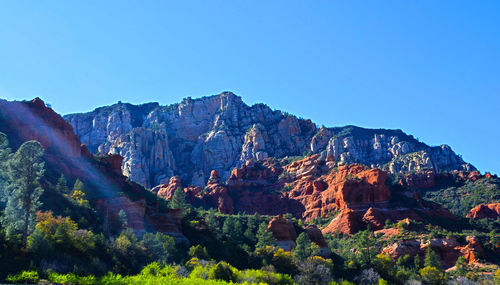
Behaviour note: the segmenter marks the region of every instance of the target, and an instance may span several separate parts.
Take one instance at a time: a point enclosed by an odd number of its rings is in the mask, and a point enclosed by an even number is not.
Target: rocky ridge
[[[431,147],[424,144],[399,130],[366,129],[353,126],[330,128],[318,127],[311,121],[298,118],[281,111],[273,110],[264,104],[246,105],[241,98],[230,92],[225,92],[221,94],[197,99],[186,98],[181,103],[165,106],[154,103],[136,105],[120,103],[110,106],[100,108],[88,113],[64,115],[81,140],[93,153],[112,154],[119,154],[124,157],[122,172],[133,181],[150,188],[168,182],[171,176],[179,175],[186,185],[205,186],[212,170],[218,171],[222,179],[227,180],[231,174],[231,169],[241,166],[249,159],[258,160],[308,154],[318,154],[321,159],[331,158],[339,162],[350,163],[359,163],[372,167],[376,167],[392,173],[404,173],[429,169],[437,172],[455,170],[476,170],[473,166],[465,162],[446,145]]]
[[[130,227],[139,235],[148,230],[160,231],[172,235],[179,241],[186,241],[182,234],[181,223],[182,214],[176,210],[163,210],[157,201],[147,201],[146,196],[151,194],[138,184],[127,181],[127,177],[122,175],[123,158],[119,155],[114,155],[94,157],[89,151],[86,146],[81,144],[79,137],[74,134],[72,126],[37,97],[33,100],[20,102],[0,100],[0,132],[6,133],[11,146],[16,148],[25,141],[32,140],[38,140],[45,150],[43,159],[46,163],[46,170],[45,178],[55,180],[63,173],[69,181],[75,181],[78,177],[86,186],[86,196],[95,207],[101,212],[106,227],[111,228],[118,223],[118,212],[123,209],[127,215]],[[52,180],[51,185],[56,183]]]

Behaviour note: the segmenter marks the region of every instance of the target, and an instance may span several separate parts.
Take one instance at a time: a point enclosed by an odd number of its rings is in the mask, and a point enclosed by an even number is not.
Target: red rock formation
[[[152,207],[148,207],[148,215],[146,215],[145,220],[147,223],[153,230],[171,235],[175,238],[180,238],[185,240],[185,237],[182,236],[182,217],[183,217],[181,209],[168,209],[163,212],[160,211],[156,208]]]
[[[404,187],[412,189],[426,189],[434,187],[436,184],[436,176],[433,170],[426,170],[415,173],[406,174],[399,180],[399,184]]]
[[[122,166],[123,158],[121,155],[117,154],[111,154],[113,155],[108,155],[101,158],[101,162],[103,162],[109,170],[115,174],[120,176],[122,175],[122,171],[121,166]]]
[[[178,188],[182,189],[182,182],[180,177],[178,176],[174,176],[172,177],[171,177],[168,184],[164,184],[160,185],[157,186],[152,189],[153,192],[157,193],[157,195],[164,198],[168,200],[172,197],[174,193]]]
[[[289,251],[295,247],[295,241],[297,237],[294,227],[292,222],[280,215],[279,215],[270,220],[268,226],[268,230],[272,232],[274,237],[277,241],[277,245],[285,250]]]
[[[333,234],[338,233],[347,235],[351,235],[362,229],[364,225],[360,219],[357,213],[353,210],[348,208],[344,208],[330,223],[329,225],[322,230],[322,234]]]
[[[10,141],[15,147],[28,140],[38,140],[44,148],[46,156],[60,156],[78,158],[84,156],[89,157],[89,153],[85,146],[82,146],[79,138],[74,134],[72,126],[50,108],[46,107],[44,102],[40,98],[36,98],[28,102],[15,102],[0,101],[0,119],[2,123],[0,130],[8,135]]]
[[[386,218],[385,217],[380,211],[376,210],[373,208],[369,208],[363,216],[362,221],[369,225],[370,229],[374,230],[378,230],[383,228],[384,227]]]
[[[435,238],[430,241],[406,240],[399,241],[383,249],[381,253],[389,255],[395,260],[402,256],[407,255],[413,256],[418,255],[425,258],[425,253],[428,247],[431,247],[434,252],[440,257],[442,264],[446,269],[455,265],[458,258],[463,255],[469,264],[478,262],[478,258],[484,257],[484,250],[478,240],[473,237],[467,237],[467,245],[460,245],[455,238]]]
[[[234,168],[231,172],[230,178],[227,182],[227,186],[234,188],[246,188],[267,187],[272,183],[276,182],[278,176],[282,171],[281,167],[277,164],[269,161],[259,161],[247,160],[242,166],[238,168]]]
[[[399,229],[395,228],[389,228],[385,229],[382,229],[374,231],[375,236],[381,236],[387,238],[393,237],[394,236],[398,236],[400,233]]]
[[[219,183],[220,176],[217,171],[213,170],[210,177],[206,187],[205,188],[207,192],[205,200],[208,200],[209,204],[213,207],[217,208],[219,212],[227,214],[233,214],[234,209],[233,208],[233,199],[229,196],[229,192],[227,188]]]
[[[288,178],[297,179],[308,176],[317,176],[322,174],[328,170],[328,167],[326,166],[324,161],[320,160],[318,154],[314,154],[303,159],[295,161],[291,163],[284,167],[284,172],[287,174]]]
[[[118,218],[118,214],[122,209],[125,213],[128,221],[128,226],[137,233],[141,233],[145,232],[145,223],[146,201],[142,199],[136,201],[132,201],[128,198],[123,196],[118,196],[110,198],[104,198],[95,200],[95,205],[96,209],[103,213],[105,222],[105,230],[109,232],[110,228],[119,229],[121,226]]]
[[[280,215],[273,217],[268,224],[268,230],[272,232],[275,239],[279,241],[286,240],[292,240],[294,241],[297,237],[294,227],[292,222],[286,218]]]
[[[355,164],[347,166],[345,165],[339,166],[337,171],[333,171],[328,175],[319,177],[309,176],[304,176],[290,184],[294,188],[287,193],[288,198],[300,201],[305,206],[304,218],[309,219],[315,218],[321,216],[327,216],[331,213],[339,209],[346,208],[367,209],[373,205],[383,204],[389,202],[390,198],[390,191],[385,182],[387,178],[387,174],[379,169],[368,169],[364,166]]]
[[[476,263],[480,260],[478,259],[485,256],[485,253],[483,248],[481,244],[477,239],[477,238],[472,236],[468,236],[466,239],[468,243],[465,247],[460,248],[460,251],[469,264]]]
[[[395,243],[386,247],[382,250],[382,254],[392,256],[393,260],[397,260],[398,258],[403,256],[406,255],[414,256],[418,254],[421,254],[421,251],[420,242],[415,240],[403,240]]]
[[[304,228],[304,229],[311,241],[315,243],[320,247],[323,248],[327,248],[328,246],[320,229],[315,226],[316,225],[309,225]]]
[[[475,220],[487,218],[494,219],[500,217],[500,203],[492,203],[488,204],[482,204],[477,206],[470,210],[466,217]]]

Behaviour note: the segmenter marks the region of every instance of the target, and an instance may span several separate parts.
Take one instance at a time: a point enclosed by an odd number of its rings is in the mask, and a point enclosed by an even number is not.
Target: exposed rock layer
[[[482,204],[477,206],[470,210],[466,217],[468,218],[472,218],[474,220],[483,219],[485,218],[496,219],[500,217],[500,203],[490,203],[488,204]]]
[[[124,174],[134,181],[146,187],[152,187],[167,182],[171,176],[178,175],[189,185],[204,186],[212,170],[217,170],[225,181],[229,178],[232,168],[240,166],[249,159],[262,160],[269,157],[282,158],[286,156],[299,156],[305,153],[318,153],[322,159],[328,156],[337,161],[348,163],[360,163],[373,167],[377,167],[393,173],[416,171],[430,169],[436,172],[454,170],[474,170],[474,167],[466,163],[447,146],[429,147],[399,130],[367,129],[351,126],[336,128],[319,128],[309,120],[300,119],[280,111],[275,111],[263,104],[248,106],[237,96],[228,91],[218,95],[196,99],[186,98],[181,103],[168,106],[161,106],[156,103],[137,105],[119,103],[115,105],[99,108],[90,113],[66,115],[65,119],[72,125],[76,133],[92,152],[119,154],[124,157],[122,168]]]

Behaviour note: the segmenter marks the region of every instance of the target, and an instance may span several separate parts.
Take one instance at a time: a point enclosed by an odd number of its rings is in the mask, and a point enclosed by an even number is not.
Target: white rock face
[[[197,99],[186,98],[181,103],[168,106],[161,106],[155,102],[142,105],[118,104],[97,109],[90,113],[66,115],[65,119],[72,125],[76,133],[93,153],[118,153],[124,157],[122,168],[124,174],[137,183],[150,188],[168,180],[171,176],[178,175],[188,184],[200,186],[204,185],[209,177],[211,170],[218,170],[222,179],[227,179],[232,168],[240,165],[248,160],[260,160],[272,157],[299,156],[312,153],[320,153],[323,158],[330,156],[337,161],[348,163],[360,163],[385,169],[392,172],[404,172],[430,168],[437,171],[454,169],[471,171],[474,167],[466,163],[447,146],[430,147],[420,142],[398,130],[383,130],[365,129],[351,126],[339,128],[317,128],[314,123],[279,111],[274,111],[264,104],[248,106],[237,96],[227,91],[221,94]]]

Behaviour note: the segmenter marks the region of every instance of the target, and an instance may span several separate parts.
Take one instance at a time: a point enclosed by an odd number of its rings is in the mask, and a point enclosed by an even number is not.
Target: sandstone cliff
[[[430,147],[399,130],[367,129],[352,126],[332,128],[318,127],[312,122],[270,108],[264,104],[246,105],[241,98],[228,91],[218,95],[194,99],[188,98],[177,104],[162,106],[156,103],[137,105],[119,103],[114,105],[100,108],[88,113],[66,115],[65,119],[72,125],[76,133],[92,153],[119,154],[125,157],[122,166],[123,173],[133,181],[150,188],[168,181],[170,177],[178,174],[187,185],[204,186],[212,170],[217,170],[223,180],[229,179],[232,168],[240,166],[248,159],[262,160],[269,157],[280,158],[288,156],[300,156],[307,153],[318,153],[322,160],[329,156],[336,161],[348,163],[359,163],[396,173],[430,169],[436,172],[454,170],[474,170],[473,166],[465,162],[447,146]]]

